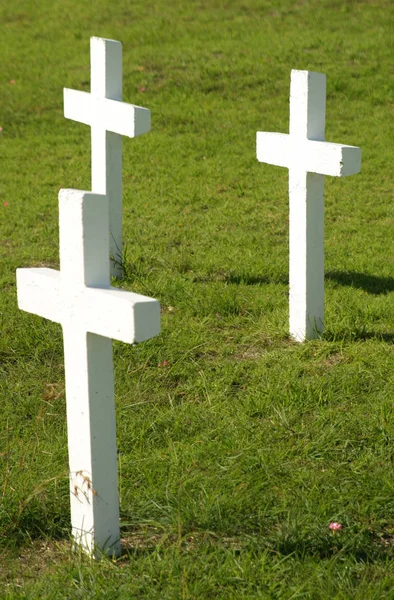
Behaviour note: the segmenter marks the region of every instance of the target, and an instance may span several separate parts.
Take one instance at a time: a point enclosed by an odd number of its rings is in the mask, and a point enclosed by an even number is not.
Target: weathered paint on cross
[[[113,40],[92,37],[90,41],[91,69],[91,94],[64,88],[64,113],[65,117],[91,126],[92,184],[92,191],[101,194],[106,194],[109,200],[110,254],[115,260],[111,260],[111,274],[117,277],[121,277],[122,229],[122,135],[134,137],[150,131],[151,116],[148,109],[122,102],[122,43]]]
[[[290,104],[290,121],[289,134],[257,132],[257,159],[261,162],[289,168],[290,236],[290,266],[289,270],[290,290],[290,334],[297,342],[316,337],[324,329],[324,175],[328,175],[341,177],[359,172],[361,167],[361,150],[357,147],[324,142],[326,95],[326,78],[324,74],[305,71],[292,70],[291,75]]]
[[[60,271],[45,268],[17,269],[18,304],[21,309],[61,324],[63,329],[66,390],[72,531],[77,542],[93,555],[103,553],[119,555],[120,546],[115,415],[112,346],[111,338],[128,343],[142,341],[157,335],[160,329],[160,308],[157,300],[111,287],[109,277],[108,203],[106,196],[77,190],[61,190],[59,194],[60,248]]]

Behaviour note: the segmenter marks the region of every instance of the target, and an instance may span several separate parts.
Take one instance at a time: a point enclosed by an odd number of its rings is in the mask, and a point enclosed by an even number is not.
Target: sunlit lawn
[[[84,2],[15,0],[0,7],[1,38],[0,117],[0,326],[0,590],[3,598],[147,598],[151,599],[242,598],[380,599],[393,597],[394,485],[393,450],[394,340],[393,210],[393,8],[389,0],[231,1]],[[111,37],[123,42],[124,100],[152,109],[152,133],[123,142],[124,278],[118,286],[158,298],[162,307],[162,334],[134,348],[117,342],[114,347],[123,556],[119,560],[96,563],[71,551],[62,334],[60,327],[17,309],[15,271],[17,267],[48,266],[58,269],[58,189],[68,187],[90,190],[90,128],[63,118],[62,87],[90,91],[89,36]],[[323,339],[299,345],[288,337],[288,171],[256,162],[255,131],[288,132],[290,69],[322,71],[327,75],[327,140],[362,147],[362,173],[345,179],[325,178],[326,330]],[[334,520],[344,526],[335,533],[328,528]]]

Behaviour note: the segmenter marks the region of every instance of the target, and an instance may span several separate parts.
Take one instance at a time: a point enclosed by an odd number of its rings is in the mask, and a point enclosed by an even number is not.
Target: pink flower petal
[[[15,84],[17,82],[13,79],[11,79],[9,83],[11,84]]]
[[[4,202],[4,207],[8,207],[9,205],[9,203],[8,202]]]
[[[333,531],[337,531],[342,529],[343,527],[343,525],[341,523],[337,522],[331,522],[329,525],[329,529]]]

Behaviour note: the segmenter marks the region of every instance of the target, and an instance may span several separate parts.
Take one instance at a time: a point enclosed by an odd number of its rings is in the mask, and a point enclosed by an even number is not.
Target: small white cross
[[[64,340],[64,363],[65,367],[72,529],[75,540],[94,556],[103,553],[118,555],[120,548],[116,437],[112,348],[111,338],[128,343],[142,341],[157,335],[160,329],[160,307],[157,300],[111,287],[109,277],[108,202],[107,196],[76,190],[61,190],[59,194],[60,248],[60,271],[44,268],[17,269],[18,306],[23,310],[49,319],[62,325]]]
[[[111,274],[121,278],[122,228],[122,136],[134,137],[150,131],[151,115],[148,109],[122,102],[122,43],[113,40],[92,37],[90,41],[91,71],[91,94],[64,88],[64,116],[68,118],[91,126],[92,184],[92,191],[101,194],[106,194],[109,200],[110,254],[115,260],[111,260]]]
[[[326,93],[326,78],[324,74],[305,71],[292,70],[291,75],[290,104],[290,121],[289,134],[257,132],[257,159],[261,162],[289,168],[290,234],[290,334],[297,341],[314,338],[323,331],[324,323],[324,175],[328,175],[341,177],[359,172],[361,167],[361,150],[357,147],[324,142]]]

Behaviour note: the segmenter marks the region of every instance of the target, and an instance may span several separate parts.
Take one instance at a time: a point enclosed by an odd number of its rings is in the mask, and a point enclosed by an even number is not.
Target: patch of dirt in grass
[[[381,539],[381,543],[385,546],[393,546],[394,544],[394,536],[390,536],[386,537],[382,537]]]
[[[63,383],[45,383],[44,388],[43,399],[48,402],[51,402],[58,399],[63,396],[65,391]]]
[[[143,531],[129,532],[121,538],[122,555],[120,561],[124,561],[130,553],[152,551],[158,547],[165,548],[172,546],[176,546],[183,551],[187,552],[195,550],[203,545],[212,545],[229,549],[240,552],[243,547],[243,540],[237,537],[221,536],[217,536],[211,532],[193,532],[183,535],[180,533],[160,531],[155,528],[149,528]]]
[[[235,354],[231,357],[235,360],[239,361],[241,360],[252,361],[260,359],[265,352],[264,348],[249,348]]]
[[[334,353],[333,354],[329,356],[323,361],[323,365],[328,366],[333,366],[342,362],[344,358],[342,353]]]
[[[71,552],[71,542],[67,541],[59,542],[54,542],[50,540],[32,542],[30,546],[22,547],[17,554],[15,550],[5,551],[0,556],[0,588],[16,587],[23,587],[26,582],[41,577],[44,571],[50,569]]]
[[[151,550],[159,546],[168,546],[174,543],[177,538],[173,535],[169,535],[164,532],[153,529],[150,529],[142,531],[129,532],[121,538],[121,542],[122,554],[125,553],[138,551]]]
[[[259,341],[258,345],[249,346],[245,347],[240,347],[238,351],[232,354],[232,359],[239,361],[254,361],[258,360],[267,353],[267,348],[273,345],[273,341],[271,338],[262,336]]]
[[[31,266],[31,268],[44,268],[59,269],[59,264],[54,262],[55,261],[49,262],[51,261],[40,261],[42,262],[33,263]]]

